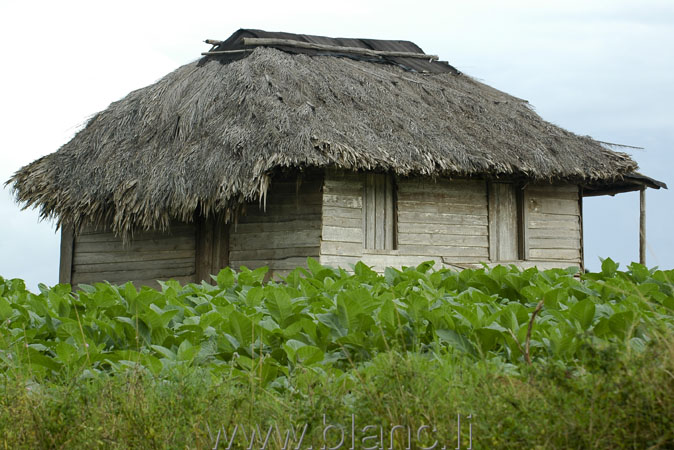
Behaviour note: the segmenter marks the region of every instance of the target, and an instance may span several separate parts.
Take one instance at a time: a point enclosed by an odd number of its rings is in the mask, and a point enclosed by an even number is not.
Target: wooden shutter
[[[490,261],[514,261],[522,259],[521,204],[521,194],[517,186],[511,183],[491,183],[489,191],[489,227]]]
[[[367,249],[372,249],[391,250],[395,248],[395,238],[394,234],[395,226],[395,219],[394,196],[393,181],[390,175],[384,174],[367,174],[364,185],[363,204],[363,223],[364,237],[363,246]]]

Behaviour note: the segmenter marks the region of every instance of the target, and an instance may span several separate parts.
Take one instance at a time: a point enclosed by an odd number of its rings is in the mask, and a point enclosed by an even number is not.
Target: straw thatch
[[[423,74],[406,71],[399,67],[331,56],[311,56],[258,47],[241,59],[226,63],[210,56],[181,67],[150,86],[134,91],[93,117],[73,139],[57,151],[21,168],[10,180],[18,200],[28,206],[39,206],[42,215],[79,228],[86,223],[111,226],[114,231],[125,234],[135,229],[166,228],[171,218],[191,222],[195,214],[230,213],[242,202],[264,196],[274,172],[286,168],[337,167],[361,170],[392,171],[399,175],[525,177],[536,181],[611,182],[635,171],[638,165],[625,154],[610,151],[591,138],[578,136],[542,120],[527,103],[458,73]]]

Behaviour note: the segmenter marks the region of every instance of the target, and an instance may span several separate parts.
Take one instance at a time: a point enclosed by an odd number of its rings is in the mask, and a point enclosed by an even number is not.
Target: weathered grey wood
[[[323,200],[323,175],[313,177],[309,183],[303,178],[298,181],[292,179],[283,183],[273,183],[268,199],[266,211],[262,211],[253,204],[246,205],[246,209],[250,211],[236,224],[229,227],[229,241],[228,264],[236,268],[242,265],[252,268],[266,266],[270,268],[270,277],[279,269],[288,270],[297,266],[305,266],[308,255],[318,259],[321,234],[321,220],[325,206]],[[361,210],[355,209],[358,214]],[[273,190],[278,186],[278,191]]]
[[[639,256],[640,264],[646,265],[646,190],[643,186],[640,191],[640,218],[639,251]]]
[[[530,228],[528,232],[530,241],[537,238],[558,238],[575,239],[579,240],[580,236],[580,229],[562,228]]]
[[[579,236],[580,246],[580,270],[585,273],[584,255],[585,257],[584,246],[584,240],[583,217],[583,190],[582,186],[578,186],[578,197],[579,217],[578,224],[580,228]]]
[[[347,181],[343,181],[339,182],[335,180],[326,180],[323,190],[324,194],[342,195],[355,196],[362,196],[363,188],[363,182]]]
[[[581,250],[580,241],[576,235],[572,238],[552,238],[554,237],[546,238],[530,238],[530,248],[534,249],[576,249]]]
[[[530,194],[529,198],[528,207],[530,213],[565,215],[569,215],[578,216],[579,214],[577,199],[573,200],[567,200],[550,197],[536,197]]]
[[[398,235],[399,245],[418,244],[426,245],[461,246],[474,246],[489,248],[489,241],[487,236],[454,235],[438,234],[406,233]]]
[[[529,184],[526,189],[532,192],[544,192],[556,194],[561,193],[574,193],[578,194],[578,185],[572,184]]]
[[[488,219],[487,215],[458,214],[450,213],[422,213],[402,210],[399,204],[398,216],[398,223],[416,223],[420,222],[437,224],[456,225],[477,225],[488,226]]]
[[[77,241],[75,246],[77,253],[123,252],[128,253],[176,250],[195,249],[195,238],[192,236],[178,236],[180,237],[158,238],[134,242],[127,246],[123,245],[121,239],[117,241],[101,242],[81,242]]]
[[[527,269],[535,266],[541,270],[554,269],[560,268],[565,269],[569,267],[579,267],[578,263],[571,261],[556,260],[544,261],[519,261],[497,262],[485,262],[486,265],[491,268],[500,265],[508,266],[513,265],[522,269]],[[458,269],[473,268],[478,269],[483,267],[481,263],[466,263],[456,262]],[[452,262],[443,258],[444,263],[449,266],[453,266]]]
[[[73,280],[73,285],[82,284],[93,284],[99,282],[107,281],[113,284],[123,284],[130,281],[138,288],[142,286],[147,286],[156,289],[160,289],[156,279],[160,279],[164,281],[171,279],[178,281],[183,285],[194,282],[194,275],[182,276],[158,277],[149,277],[146,279],[140,279],[136,278],[129,280],[128,277],[117,278],[105,276],[102,280],[100,277],[92,276],[95,274],[85,274],[90,276],[84,277]]]
[[[479,215],[488,216],[488,209],[479,205],[472,204],[468,205],[456,204],[449,206],[445,204],[428,202],[402,201],[398,201],[398,207],[400,212],[429,213],[437,214],[446,213],[450,213],[462,215]]]
[[[94,273],[115,272],[135,270],[154,269],[190,269],[185,271],[187,273],[195,272],[195,260],[193,256],[186,258],[179,258],[162,260],[146,261],[129,261],[109,263],[87,264],[77,264],[73,265],[73,272],[78,273]]]
[[[347,208],[335,207],[323,206],[323,215],[324,217],[328,216],[344,218],[360,219],[362,222],[363,218],[362,214],[362,209]]]
[[[561,229],[580,230],[580,224],[579,217],[568,215],[544,215],[532,213],[528,213],[528,225],[530,229],[552,229],[556,228]]]
[[[350,264],[355,264],[360,261],[362,256],[340,255],[322,254],[319,259],[319,261],[321,264],[333,267],[340,267],[348,269]]]
[[[315,208],[311,207],[304,211],[301,210],[295,213],[288,211],[288,214],[265,214],[253,216],[239,216],[237,222],[231,225],[238,232],[239,227],[244,224],[279,223],[286,222],[290,222],[298,220],[315,221],[320,222],[321,216],[321,212],[320,208]]]
[[[321,198],[310,197],[284,198],[283,201],[277,201],[269,196],[265,204],[246,204],[245,216],[258,216],[281,215],[287,215],[291,213],[310,213],[315,208],[320,209],[322,202]]]
[[[484,247],[469,247],[447,246],[434,246],[399,244],[398,251],[400,255],[417,255],[440,256],[461,256],[476,257],[477,262],[482,259],[486,260],[489,256],[488,248]]]
[[[506,183],[491,183],[489,191],[489,236],[490,260],[494,262],[497,261],[510,261],[519,259],[519,236],[517,216],[518,218],[516,194],[514,185]]]
[[[88,283],[106,280],[112,283],[118,283],[142,279],[169,279],[175,277],[186,277],[185,268],[145,268],[147,269],[115,271],[95,272],[73,272],[73,283]]]
[[[274,249],[257,249],[231,250],[229,256],[232,261],[253,260],[262,260],[267,261],[292,257],[301,257],[305,258],[310,257],[317,257],[319,254],[319,249],[318,245],[313,247],[298,247]]]
[[[231,267],[238,269],[242,266],[253,269],[265,266],[269,267],[272,270],[286,270],[293,269],[299,266],[306,266],[306,257],[292,257],[284,259],[268,261],[264,260],[231,260]]]
[[[440,258],[421,255],[422,256],[409,255],[404,258],[401,258],[396,255],[366,254],[361,258],[362,262],[370,266],[375,266],[374,269],[383,273],[386,267],[394,267],[398,268],[402,266],[412,266],[420,264],[424,262],[432,260],[436,262],[440,268],[442,262]]]
[[[488,227],[485,225],[452,225],[432,223],[424,223],[404,222],[398,224],[398,230],[399,236],[408,233],[423,233],[440,234],[460,236],[462,235],[477,236],[488,236]]]
[[[351,228],[331,226],[323,226],[322,235],[322,239],[325,241],[333,241],[352,242],[362,244],[363,240],[363,232],[362,228]]]
[[[357,195],[350,196],[341,194],[337,195],[331,194],[324,194],[323,197],[323,201],[325,206],[341,207],[346,208],[352,208],[359,209],[363,207],[363,201],[361,196],[355,196]]]
[[[258,235],[253,233],[242,235],[233,234],[230,238],[230,250],[240,250],[250,248],[278,248],[301,247],[311,247],[316,245],[319,241],[321,232],[319,228],[314,230],[302,230],[298,232],[290,233],[283,231],[262,233]]]
[[[524,206],[528,204],[530,194],[528,189],[520,187],[518,187],[518,204],[517,208],[518,214],[518,226],[519,236],[518,238],[520,247],[519,252],[519,259],[525,260],[529,258],[530,243],[529,216],[529,211],[527,207]]]
[[[375,248],[375,223],[376,219],[375,200],[375,174],[366,174],[365,178],[363,198],[363,225],[364,235],[363,248]]]
[[[463,189],[465,190],[449,190],[445,192],[420,192],[414,191],[398,192],[398,200],[405,202],[420,202],[450,204],[465,205],[479,205],[485,208],[487,207],[487,199],[486,192],[478,192],[474,190]],[[475,188],[481,187],[480,185],[476,185]]]
[[[243,38],[243,44],[253,46],[277,46],[294,47],[342,53],[350,53],[376,57],[397,57],[416,58],[430,60],[438,60],[438,55],[429,55],[421,53],[392,51],[375,50],[358,47],[336,46],[306,42],[288,39],[274,38]]]
[[[196,279],[200,281],[203,280],[210,281],[210,275],[212,272],[213,261],[212,260],[214,240],[213,234],[214,230],[213,219],[209,218],[207,219],[201,218],[197,224],[196,237],[196,249],[195,253],[196,265]]]
[[[566,190],[562,191],[542,190],[529,187],[526,189],[530,197],[538,199],[547,198],[555,199],[565,201],[577,202],[578,198],[577,186],[575,191],[570,191]]]
[[[363,248],[362,244],[358,243],[339,242],[333,241],[321,241],[321,255],[344,255],[360,257],[363,253]]]
[[[330,216],[323,216],[323,226],[336,226],[348,228],[358,228],[362,235],[362,218],[349,218]]]
[[[210,51],[205,52],[201,52],[201,55],[204,56],[220,55],[229,54],[233,54],[248,53],[254,51],[251,49],[236,49],[232,50]]]
[[[320,192],[322,185],[322,178],[318,177],[313,177],[315,178],[288,179],[284,181],[276,181],[272,180],[270,187],[270,195],[275,195],[279,193],[286,193],[300,195],[305,195],[309,193],[313,193]]]
[[[343,169],[337,169],[331,168],[326,170],[324,180],[329,183],[335,182],[335,183],[343,181],[350,181],[362,183],[363,182],[362,173],[352,171]]]
[[[527,188],[526,214],[527,216],[526,225],[528,236],[528,258],[535,261],[540,260],[561,260],[574,262],[577,266],[582,266],[582,241],[581,208],[582,199],[578,185],[533,185]]]
[[[374,270],[380,273],[384,271],[386,267],[390,267],[399,268],[403,266],[415,266],[427,261],[436,261],[436,268],[442,268],[442,258],[434,257],[409,255],[404,258],[400,258],[394,255],[365,254],[362,258],[350,257],[337,257],[329,255],[321,256],[321,264],[333,267],[339,267],[350,270],[349,265],[354,265],[360,261],[369,266],[372,266]]]
[[[425,193],[440,193],[444,194],[450,192],[456,191],[473,192],[481,192],[486,196],[487,189],[485,180],[467,180],[463,179],[445,180],[434,182],[425,178],[417,177],[411,179],[398,179],[398,189],[400,193],[412,192]]]
[[[273,231],[290,231],[316,229],[317,218],[309,219],[305,219],[303,215],[298,218],[286,221],[270,222],[249,222],[236,224],[236,234],[263,233]],[[360,222],[358,224],[360,227]]]
[[[74,242],[74,234],[72,226],[63,226],[61,229],[60,256],[59,277],[59,283],[71,283],[72,279],[73,258]]]
[[[73,264],[77,265],[132,262],[157,261],[175,259],[190,258],[194,259],[195,255],[194,249],[186,249],[188,250],[168,251],[142,252],[121,252],[83,253],[75,252],[73,259]]]
[[[229,224],[225,224],[221,217],[214,222],[214,240],[213,255],[212,259],[213,263],[212,272],[215,276],[222,269],[229,266]]]
[[[386,249],[386,241],[387,215],[386,206],[387,202],[386,199],[387,195],[386,190],[386,175],[380,175],[375,177],[375,248],[380,249]]]
[[[90,283],[106,280],[116,283],[121,283],[143,279],[162,279],[178,277],[193,281],[196,270],[196,229],[194,224],[171,223],[171,232],[147,231],[135,233],[130,242],[126,244],[112,233],[101,230],[86,230],[80,235],[74,237],[74,247],[72,261],[72,283]]]
[[[544,249],[530,248],[530,258],[533,260],[537,259],[546,260],[564,260],[573,261],[579,264],[580,258],[580,251],[577,249]]]
[[[383,249],[392,250],[396,248],[396,231],[397,227],[395,199],[396,195],[392,176],[388,174],[385,178],[385,183],[384,187],[385,191],[385,221],[384,230],[385,236]]]
[[[151,231],[137,232],[132,235],[131,240],[133,242],[138,242],[148,240],[164,239],[168,236],[173,237],[181,237],[194,235],[195,224],[187,224],[179,227],[170,226],[172,227],[167,232]],[[120,237],[109,231],[105,232],[97,231],[99,232],[84,232],[77,235],[77,243],[120,242]]]

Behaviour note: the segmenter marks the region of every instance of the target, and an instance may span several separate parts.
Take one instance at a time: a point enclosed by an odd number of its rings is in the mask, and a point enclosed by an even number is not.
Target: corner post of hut
[[[639,249],[639,261],[641,265],[646,265],[646,187],[642,186],[640,190],[640,226]]]

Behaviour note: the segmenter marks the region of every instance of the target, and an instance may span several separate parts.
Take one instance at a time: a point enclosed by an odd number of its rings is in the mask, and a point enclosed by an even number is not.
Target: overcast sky
[[[193,1],[38,2],[0,0],[0,33],[2,68],[0,72],[2,148],[0,152],[0,180],[5,181],[22,166],[57,149],[69,140],[90,116],[132,91],[154,82],[172,70],[199,57],[199,53],[208,49],[203,39],[225,39],[240,27],[330,36],[410,40],[473,77],[530,102],[542,117],[573,132],[600,140],[641,147],[645,150],[627,149],[644,173],[674,187],[673,167],[674,123],[674,3],[668,0],[618,1],[437,1],[345,1],[335,2],[305,1],[209,2]],[[24,278],[33,290],[39,281],[52,286],[58,280],[59,238],[51,222],[39,222],[35,210],[21,211],[6,188],[0,190],[0,276]],[[598,269],[599,258],[608,256],[625,264],[638,259],[638,193],[584,200],[585,256],[587,268]],[[648,264],[674,268],[673,192],[648,190]]]

